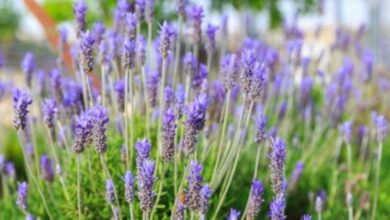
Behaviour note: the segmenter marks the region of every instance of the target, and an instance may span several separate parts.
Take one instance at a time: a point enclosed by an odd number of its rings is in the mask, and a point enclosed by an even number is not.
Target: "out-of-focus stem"
[[[82,219],[81,204],[81,155],[79,154],[77,154],[77,195],[78,213],[78,219],[80,220]]]
[[[129,70],[126,70],[125,73],[125,86],[124,109],[124,121],[125,127],[124,136],[126,152],[126,168],[128,168],[130,167],[129,158],[129,142],[128,137],[129,133],[128,128],[128,102],[127,104],[128,100],[129,93],[128,89],[129,85]]]
[[[176,81],[176,76],[178,71],[180,60],[181,44],[182,26],[182,20],[183,20],[181,16],[180,15],[178,22],[179,28],[179,32],[176,40],[175,55],[175,59],[173,75],[173,85],[175,85]]]
[[[141,67],[142,71],[142,76],[144,92],[144,100],[145,108],[146,114],[145,112],[146,118],[146,130],[147,138],[150,139],[150,108],[148,100],[148,95],[147,82],[147,78],[144,65]]]
[[[379,190],[380,184],[380,173],[381,163],[382,153],[383,143],[381,142],[379,142],[378,152],[378,156],[376,166],[375,182],[374,189],[374,196],[373,207],[372,211],[371,220],[375,220],[377,207]]]

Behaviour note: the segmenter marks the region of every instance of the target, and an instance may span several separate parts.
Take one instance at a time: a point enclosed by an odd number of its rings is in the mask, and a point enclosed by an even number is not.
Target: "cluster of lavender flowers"
[[[306,210],[317,214],[320,220],[325,212],[330,216],[338,194],[345,193],[349,215],[370,215],[369,205],[357,206],[353,199],[360,198],[367,200],[367,194],[372,193],[373,217],[379,204],[382,147],[386,140],[388,129],[386,113],[390,81],[377,70],[372,52],[363,46],[361,36],[350,39],[350,33],[339,28],[336,34],[336,42],[322,53],[343,55],[342,62],[330,61],[329,68],[323,69],[323,54],[319,57],[304,54],[305,41],[304,34],[295,23],[284,27],[283,43],[246,37],[232,47],[225,15],[219,25],[205,24],[206,18],[204,6],[177,0],[178,21],[159,21],[154,16],[156,0],[118,1],[113,11],[113,27],[107,26],[101,21],[89,25],[86,19],[89,10],[84,0],[78,0],[74,6],[76,42],[67,42],[67,30],[61,28],[58,61],[48,70],[40,70],[33,52],[27,52],[20,63],[25,79],[24,88],[8,88],[7,83],[0,81],[0,101],[7,99],[12,90],[13,122],[24,157],[25,175],[19,174],[8,155],[0,155],[1,198],[12,200],[26,218],[31,219],[35,216],[52,219],[64,217],[68,218],[159,219],[238,219],[254,220],[265,216],[273,220],[285,220],[289,215],[286,209],[288,197],[301,194],[310,206]],[[300,179],[317,178],[317,172],[329,161],[336,184],[314,186]],[[374,181],[357,179],[358,171],[367,172],[372,157],[378,160],[372,174]],[[63,54],[70,44],[73,66],[65,66]],[[228,206],[242,207],[246,205],[235,203],[238,196],[247,196],[246,209],[239,210]],[[45,210],[29,205],[31,199],[39,199]],[[26,178],[17,184],[16,196],[9,197],[16,180]],[[372,191],[361,193],[367,184],[373,187]],[[310,215],[299,213],[303,220],[311,219]],[[158,31],[152,30],[154,23],[161,23]],[[385,95],[370,93],[373,87]],[[314,196],[312,190],[327,188]],[[142,30],[145,24],[149,28],[146,36]],[[5,65],[0,53],[0,70]],[[57,207],[57,200],[65,203]],[[359,162],[364,166],[351,166]],[[338,175],[346,171],[349,175]],[[346,193],[339,189],[345,187]]]

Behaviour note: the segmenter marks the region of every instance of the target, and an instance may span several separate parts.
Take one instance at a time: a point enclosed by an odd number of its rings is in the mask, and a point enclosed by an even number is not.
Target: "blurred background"
[[[272,40],[277,36],[282,36],[283,25],[287,25],[292,22],[296,22],[305,33],[305,39],[321,27],[322,33],[322,39],[324,43],[332,43],[337,27],[354,30],[364,27],[368,33],[366,42],[373,50],[378,61],[383,61],[389,54],[389,44],[386,40],[387,30],[390,24],[390,13],[386,13],[390,7],[390,0],[197,0],[197,3],[202,4],[206,10],[206,22],[219,23],[220,15],[225,14],[229,16],[229,31],[232,37],[242,33],[248,33],[255,36],[262,35],[266,37],[272,34]],[[56,60],[53,54],[55,50],[49,38],[50,33],[57,31],[60,26],[69,27],[69,42],[75,41],[75,33],[72,33],[73,28],[73,13],[72,8],[75,0],[0,0],[0,48],[5,55],[8,68],[18,67],[20,58],[27,50],[32,50],[36,53],[38,64],[44,67],[51,64]],[[116,0],[86,0],[89,7],[87,20],[91,23],[100,20],[110,24]],[[175,0],[157,0],[156,14],[160,21],[174,17]],[[256,19],[246,19],[250,17]]]

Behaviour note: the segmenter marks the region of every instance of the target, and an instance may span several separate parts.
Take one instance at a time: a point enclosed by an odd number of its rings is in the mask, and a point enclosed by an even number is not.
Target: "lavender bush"
[[[101,22],[88,25],[88,5],[81,0],[74,4],[76,42],[67,42],[68,30],[60,29],[61,37],[58,59],[48,70],[41,71],[33,52],[27,52],[20,62],[24,79],[22,84],[9,82],[7,77],[0,76],[0,107],[13,109],[13,125],[1,124],[0,149],[0,219],[148,219],[270,219],[274,220],[299,219],[385,219],[390,215],[388,208],[390,179],[385,174],[390,154],[387,137],[388,131],[390,80],[388,73],[376,60],[369,48],[365,46],[362,33],[339,28],[335,35],[335,41],[319,55],[303,53],[309,46],[303,31],[294,23],[284,26],[282,38],[267,40],[246,34],[239,40],[229,35],[226,16],[217,24],[205,24],[208,16],[203,6],[179,0],[176,5],[178,20],[162,21],[155,19],[155,0],[136,0],[134,4],[124,0],[119,0],[113,11],[113,25]],[[64,65],[62,54],[68,43],[72,49],[73,69],[67,69]],[[321,33],[316,33],[315,42],[321,42]],[[7,62],[0,61],[0,73]]]

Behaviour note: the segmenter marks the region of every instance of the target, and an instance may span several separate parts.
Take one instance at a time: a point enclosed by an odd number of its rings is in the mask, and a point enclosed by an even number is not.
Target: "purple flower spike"
[[[135,3],[135,8],[136,14],[138,21],[142,21],[144,19],[145,9],[146,4],[145,0],[136,0]]]
[[[322,213],[323,211],[324,204],[324,200],[319,194],[316,198],[315,205],[315,209],[317,213]]]
[[[174,92],[172,88],[170,86],[166,86],[164,89],[164,99],[165,105],[163,106],[170,107],[172,105],[174,96]]]
[[[153,161],[149,160],[144,160],[141,167],[139,167],[138,172],[138,188],[139,190],[138,195],[140,202],[140,207],[143,212],[148,213],[151,211],[154,205],[155,199],[155,195],[153,191],[153,187],[156,177],[154,177],[155,165]]]
[[[388,130],[388,124],[386,119],[383,115],[379,115],[374,118],[374,122],[376,127],[377,139],[377,141],[381,143],[385,138],[387,136]]]
[[[4,166],[4,173],[12,179],[15,180],[16,178],[16,172],[14,164],[11,162],[6,162]]]
[[[136,42],[137,41],[126,38],[123,44],[122,53],[122,66],[123,70],[126,70],[135,68],[136,62]]]
[[[74,139],[72,147],[72,150],[76,152],[76,153],[80,153],[84,151],[85,146],[87,145],[90,140],[92,132],[92,129],[90,117],[87,113],[84,113],[80,115],[75,117],[75,121],[73,139]]]
[[[285,199],[283,195],[279,195],[271,202],[270,206],[270,210],[269,215],[271,220],[282,220],[286,219],[286,217],[284,213],[286,205],[286,203]]]
[[[185,89],[183,85],[182,84],[178,84],[175,93],[175,112],[177,116],[177,118],[181,118],[182,114],[183,114],[183,110],[185,102]]]
[[[162,150],[161,154],[162,158],[163,161],[168,162],[172,161],[173,158],[175,154],[175,147],[174,143],[176,131],[176,118],[174,110],[172,108],[168,108],[164,113],[163,118],[163,127],[162,138],[163,136],[162,143]]]
[[[86,32],[81,34],[80,43],[80,65],[84,73],[88,73],[92,71],[94,67],[93,47],[95,43],[95,39],[92,33],[90,32]]]
[[[107,179],[106,182],[106,199],[109,204],[113,204],[115,200],[115,192],[113,183],[111,179]]]
[[[18,89],[13,90],[13,100],[14,118],[13,123],[14,121],[14,126],[17,130],[21,129],[24,130],[26,126],[27,122],[27,117],[29,112],[28,110],[28,106],[32,104],[32,100],[30,95],[26,92]]]
[[[106,29],[103,23],[101,22],[96,22],[93,26],[93,32],[95,36],[96,41],[99,45],[102,40],[104,36],[104,34],[106,30]]]
[[[113,55],[113,51],[110,47],[109,42],[106,40],[102,40],[100,44],[99,45],[99,50],[100,62],[102,63],[104,70],[106,74],[110,74],[111,73],[113,68],[112,65]]]
[[[137,59],[141,66],[143,66],[145,64],[146,58],[146,41],[144,36],[140,35],[138,39],[136,54],[137,54]]]
[[[184,19],[186,18],[186,9],[188,2],[188,0],[177,0],[177,4],[176,9],[179,14],[183,20]]]
[[[116,97],[118,106],[118,110],[121,112],[124,112],[125,100],[125,81],[122,79],[117,81],[114,86],[114,89],[116,93]]]
[[[286,157],[286,145],[284,141],[278,137],[274,140],[272,140],[272,150],[269,156],[270,160],[270,165],[269,165],[271,172],[271,181],[272,189],[275,195],[277,196],[281,195],[285,193],[285,185],[284,168]]]
[[[201,188],[200,193],[200,209],[199,207],[200,212],[205,216],[209,208],[209,201],[211,196],[213,192],[209,184],[206,184]]]
[[[155,107],[157,103],[158,87],[158,86],[160,79],[159,73],[156,71],[152,71],[148,73],[147,83],[148,93],[149,97],[148,98],[150,103],[152,107]]]
[[[149,23],[153,22],[154,12],[155,3],[154,0],[145,0],[145,20]]]
[[[169,53],[171,52],[171,47],[172,49],[174,39],[177,33],[176,32],[175,28],[170,24],[165,21],[161,27],[160,35],[160,39],[159,50],[162,58],[165,59],[167,58]]]
[[[302,216],[301,219],[302,220],[312,220],[312,217],[310,215],[306,214]]]
[[[246,218],[248,220],[254,220],[260,211],[261,209],[261,205],[263,201],[264,187],[262,182],[258,180],[254,180],[252,183],[249,200],[248,210]]]
[[[351,142],[352,136],[352,125],[353,127],[352,121],[347,121],[345,122],[341,125],[339,129],[341,134],[343,135],[344,141],[348,144],[352,143]]]
[[[52,183],[54,179],[54,175],[53,168],[52,160],[46,155],[42,155],[40,161],[40,165],[42,177],[45,180],[50,183]]]
[[[208,106],[208,100],[206,95],[202,93],[197,98],[189,107],[186,111],[187,118],[186,121],[186,129],[184,139],[184,147],[185,151],[189,154],[193,153],[197,150],[196,149],[197,136],[200,130],[202,130],[205,124],[206,111]]]
[[[201,184],[203,180],[203,178],[201,175],[201,173],[203,169],[202,165],[195,161],[191,161],[191,163],[188,172],[189,172],[189,176],[187,176],[188,185],[188,189],[186,193],[186,203],[187,205],[192,211],[199,210],[200,206],[200,191],[202,187]]]
[[[126,37],[130,39],[131,40],[135,40],[137,35],[136,29],[137,25],[137,16],[133,13],[127,13],[126,16]]]
[[[256,59],[256,57],[253,51],[251,50],[245,50],[242,55],[241,62],[242,67],[243,69],[242,73],[240,77],[241,85],[241,87],[243,91],[246,96],[249,95],[250,91],[251,91],[252,77],[254,71]]]
[[[215,51],[216,45],[215,37],[216,33],[219,28],[219,26],[210,24],[209,23],[206,30],[207,38],[205,47],[209,54],[213,53]]]
[[[142,166],[144,160],[150,159],[148,158],[150,157],[151,143],[146,139],[141,139],[143,140],[139,140],[135,145],[135,146],[137,153],[137,165],[138,167]]]
[[[237,210],[232,208],[231,210],[230,208],[230,212],[228,216],[227,215],[227,220],[238,220],[240,216],[241,212]]]
[[[193,34],[192,32],[193,40],[195,45],[199,45],[201,40],[201,30],[202,20],[204,16],[204,10],[202,6],[201,6],[194,5],[190,7],[188,12],[187,12],[191,20],[192,24]]]
[[[291,190],[295,188],[302,174],[304,167],[304,165],[302,161],[298,161],[296,164],[294,169],[291,175],[289,184],[288,185],[289,189]]]
[[[192,78],[192,84],[193,88],[197,89],[201,88],[203,83],[205,79],[207,80],[208,73],[207,66],[203,64],[202,63],[199,67],[199,69],[196,73]]]
[[[269,70],[266,64],[264,63],[263,63],[260,65],[255,67],[252,78],[250,88],[250,97],[249,97],[252,102],[254,102],[261,99],[263,96],[264,89],[266,81],[266,78]]]
[[[183,68],[185,73],[191,76],[193,76],[195,75],[198,68],[198,62],[195,56],[190,52],[186,53],[183,59]]]
[[[17,201],[16,203],[18,206],[22,211],[26,211],[27,207],[27,203],[28,189],[28,184],[25,182],[20,182],[22,183],[18,183],[18,190]]]
[[[26,78],[26,82],[29,88],[30,87],[31,87],[32,80],[32,76],[36,66],[36,60],[34,54],[31,52],[27,52],[24,56],[22,61],[21,62],[21,67],[24,73]]]
[[[255,123],[256,130],[256,134],[255,139],[256,143],[260,144],[264,142],[266,137],[266,128],[268,120],[266,116],[264,116],[262,112],[260,112],[257,117]]]
[[[56,101],[54,99],[48,98],[50,99],[45,99],[42,106],[43,120],[46,125],[49,129],[54,129],[55,127],[55,118],[58,111],[58,109]]]
[[[173,216],[173,220],[184,220],[184,214],[185,208],[186,208],[184,203],[183,203],[178,199],[176,203],[174,212]]]
[[[106,140],[107,139],[106,134],[106,128],[107,124],[109,121],[107,110],[103,107],[101,106],[97,106],[92,109],[91,112],[93,119],[93,130],[92,130],[94,142],[95,144],[95,148],[98,153],[101,154],[105,153],[107,151],[107,147]]]
[[[86,5],[84,0],[80,0],[76,2],[73,8],[73,11],[75,15],[76,30],[77,36],[80,36],[82,32],[84,32],[86,28],[86,19],[87,5]]]
[[[123,176],[124,181],[125,191],[125,198],[128,203],[131,203],[134,199],[134,178],[131,172],[130,171],[126,171],[124,178]]]
[[[232,89],[236,82],[238,73],[238,66],[237,59],[235,54],[227,54],[221,59],[220,66],[220,72],[224,79],[224,84],[225,90],[229,90]]]

